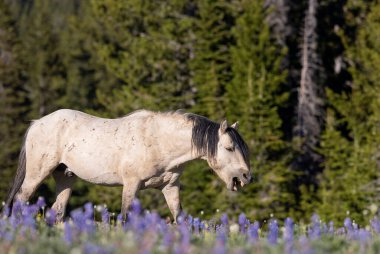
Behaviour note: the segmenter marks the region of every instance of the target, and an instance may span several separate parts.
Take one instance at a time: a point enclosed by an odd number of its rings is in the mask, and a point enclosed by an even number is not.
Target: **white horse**
[[[239,183],[241,187],[250,182],[251,178],[248,150],[247,146],[237,131],[237,122],[229,128],[225,120],[220,124],[211,121],[204,117],[190,113],[176,112],[161,113],[142,110],[134,112],[122,118],[112,119],[99,118],[75,110],[61,109],[33,122],[26,133],[19,160],[19,164],[13,186],[10,190],[6,203],[10,207],[14,199],[26,202],[45,178],[51,174],[55,178],[57,195],[56,200],[52,207],[57,213],[57,219],[61,220],[64,216],[65,208],[72,191],[72,187],[77,177],[92,183],[112,186],[117,185],[123,185],[121,211],[124,217],[138,190],[146,188],[159,188],[163,193],[175,221],[180,212],[179,187],[179,178],[183,170],[181,165],[188,161],[199,159],[207,160],[209,165],[226,184],[228,189],[237,191]]]

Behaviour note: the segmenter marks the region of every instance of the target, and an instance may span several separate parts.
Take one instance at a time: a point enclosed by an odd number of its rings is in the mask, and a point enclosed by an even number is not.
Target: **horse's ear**
[[[226,133],[228,126],[227,120],[223,120],[220,125],[220,133],[222,134]]]
[[[236,122],[230,126],[236,130],[238,130],[239,125],[238,121]]]

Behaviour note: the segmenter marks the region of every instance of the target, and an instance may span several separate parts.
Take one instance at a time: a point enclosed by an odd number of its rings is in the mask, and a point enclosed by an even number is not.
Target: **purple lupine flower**
[[[142,210],[141,205],[138,199],[134,199],[132,202],[131,206],[132,210],[132,212],[136,214],[140,214]]]
[[[183,224],[184,220],[184,217],[181,215],[180,214],[177,218],[177,224],[179,225]]]
[[[353,231],[353,227],[351,219],[347,217],[348,218],[345,218],[344,223],[345,229],[346,227],[347,232]]]
[[[213,254],[226,254],[227,252],[227,251],[226,247],[225,242],[222,241],[217,239],[215,242],[215,244],[212,251]]]
[[[194,229],[194,233],[197,234],[199,234],[200,220],[199,218],[194,218],[193,225]]]
[[[284,240],[287,242],[293,242],[294,236],[294,223],[292,219],[288,217],[288,218],[285,219],[285,223]]]
[[[102,223],[107,224],[109,224],[110,219],[110,215],[107,208],[106,207],[103,207],[102,211],[101,209],[101,215]]]
[[[193,222],[193,217],[190,215],[188,215],[187,219],[187,223],[191,226]]]
[[[285,229],[284,233],[285,249],[285,253],[292,253],[293,251],[294,230],[294,224],[292,219],[288,217],[288,218],[285,219]]]
[[[73,210],[70,214],[70,216],[73,221],[74,225],[75,225],[79,228],[82,228],[82,225],[80,224],[84,223],[85,220],[83,214],[82,210],[78,208],[78,209]]]
[[[178,253],[189,253],[190,251],[190,233],[185,223],[182,223],[179,227],[180,237],[181,237],[179,249],[177,249]]]
[[[55,224],[57,215],[56,211],[53,209],[49,209],[51,210],[48,210],[45,217],[45,222],[46,220],[47,225],[52,226]]]
[[[376,232],[376,233],[380,234],[380,222],[378,218],[376,217],[370,221],[372,227]]]
[[[73,235],[71,226],[69,222],[67,220],[64,224],[64,239],[66,242],[67,243],[71,245],[73,241]]]
[[[330,221],[329,223],[328,234],[332,236],[334,233],[334,225],[333,221]]]
[[[319,239],[321,235],[321,230],[320,219],[318,215],[317,214],[313,214],[312,219],[312,224],[310,229],[309,227],[309,235],[311,238],[312,239]]]
[[[358,232],[358,238],[361,244],[363,245],[367,243],[371,238],[371,233],[368,231],[364,229],[359,229]]]
[[[123,223],[123,217],[122,213],[119,213],[117,216],[117,223],[118,225],[122,225]]]
[[[243,213],[241,213],[238,218],[238,222],[240,226],[241,233],[245,233],[246,232],[246,228],[247,220],[246,215]]]
[[[354,229],[353,224],[350,218],[347,217],[344,221],[344,226],[346,229],[346,234],[349,240],[350,239],[355,239],[355,233]]]
[[[94,212],[94,208],[92,203],[88,202],[84,205],[84,215],[85,219],[89,220],[93,220]]]
[[[229,224],[228,216],[225,212],[224,215],[223,213],[220,219],[222,224],[226,226]]]
[[[87,242],[89,243],[84,244],[83,249],[83,253],[88,254],[104,254],[113,253],[114,251],[113,249],[104,247],[93,243]]]
[[[301,236],[299,239],[299,244],[300,242],[301,249],[300,253],[307,254],[313,254],[313,252],[310,245],[308,238],[305,236]]]
[[[10,215],[10,208],[6,205],[2,207],[4,208],[3,209],[1,215],[4,217],[9,217]]]
[[[322,232],[323,235],[327,235],[329,232],[328,228],[326,224],[327,223],[322,223],[322,224],[321,228]]]
[[[96,233],[95,232],[96,227],[90,212],[87,209],[87,212],[83,212],[83,210],[81,209],[76,209],[70,213],[71,218],[73,222],[73,223],[80,232],[92,233]]]
[[[371,238],[371,233],[368,231],[364,229],[359,229],[358,232],[358,238],[360,242],[360,249],[359,253],[367,253],[367,247],[368,243]]]
[[[269,229],[267,238],[269,243],[269,244],[273,245],[277,244],[278,234],[279,229],[278,226],[277,220],[272,220],[269,224]]]
[[[12,208],[11,218],[10,216],[10,222],[13,229],[16,229],[19,225],[21,223],[22,215],[22,209],[24,204],[20,201],[15,201]]]
[[[163,235],[162,242],[162,246],[163,244],[164,248],[168,249],[173,245],[174,239],[175,238],[174,235],[171,230],[167,230]]]
[[[38,199],[36,203],[36,204],[39,208],[43,208],[46,207],[46,203],[44,197],[40,197],[42,196],[38,197]]]
[[[37,214],[39,210],[39,207],[35,205],[26,206],[28,205],[22,207],[22,224],[23,230],[21,231],[29,230],[27,229],[32,230],[33,233],[36,228],[36,224],[35,217]]]
[[[336,235],[340,235],[343,236],[346,234],[346,231],[344,227],[341,227],[336,230]]]
[[[259,232],[258,234],[259,226],[259,222],[255,221],[254,223],[249,225],[247,233],[248,235],[248,239],[250,243],[256,243],[258,241],[259,237]]]
[[[216,240],[221,241],[224,243],[228,242],[227,241],[228,233],[227,227],[223,225],[219,225],[218,227],[217,225],[216,232]]]
[[[200,224],[200,228],[203,232],[206,228],[206,226],[204,221],[203,220]]]

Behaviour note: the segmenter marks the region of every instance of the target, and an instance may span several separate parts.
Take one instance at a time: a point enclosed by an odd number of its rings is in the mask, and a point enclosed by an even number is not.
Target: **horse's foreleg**
[[[72,187],[77,177],[75,176],[66,176],[64,172],[59,170],[57,170],[53,172],[53,176],[56,183],[56,200],[52,207],[56,212],[57,214],[56,220],[58,221],[62,221],[64,216],[66,207],[70,196],[72,191]]]
[[[181,206],[179,196],[179,194],[180,186],[178,178],[175,182],[165,185],[162,189],[162,193],[163,193],[169,208],[172,214],[174,219],[174,223],[177,223],[177,218],[180,214],[181,210]]]
[[[127,212],[132,202],[135,197],[140,185],[140,180],[132,178],[130,179],[128,179],[124,180],[123,184],[122,203],[121,212],[123,216],[123,221],[124,219],[125,221]]]

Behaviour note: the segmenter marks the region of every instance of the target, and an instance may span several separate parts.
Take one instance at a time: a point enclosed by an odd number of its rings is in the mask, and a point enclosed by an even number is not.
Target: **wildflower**
[[[131,206],[132,210],[132,212],[136,214],[140,214],[142,210],[141,205],[138,199],[134,199],[132,202]]]
[[[334,233],[334,224],[331,220],[329,223],[328,233],[331,235],[335,234]]]
[[[212,253],[215,254],[223,254],[227,253],[227,250],[224,242],[219,240],[216,240],[215,243]]]
[[[285,221],[284,242],[285,240],[285,252],[287,253],[291,253],[293,252],[293,248],[294,230],[294,224],[292,219],[290,218],[286,218]]]
[[[162,242],[162,246],[163,244],[164,248],[168,249],[172,246],[174,238],[174,237],[173,233],[169,230],[167,230],[163,235]]]
[[[72,231],[71,227],[68,221],[67,220],[64,224],[64,239],[68,244],[72,244],[73,240]]]
[[[240,226],[240,229],[242,233],[245,233],[247,221],[247,219],[244,213],[242,213],[239,215],[238,222]]]
[[[206,226],[205,222],[203,220],[200,224],[200,228],[203,232],[205,230]]]
[[[344,225],[347,231],[347,233],[352,233],[353,229],[353,225],[351,219],[347,217],[344,221]]]
[[[216,232],[216,240],[220,241],[224,243],[227,241],[227,233],[228,235],[227,228],[223,225],[219,225],[218,227],[217,225]]]
[[[85,244],[83,248],[83,253],[88,254],[105,254],[112,253],[115,251],[112,249],[103,247],[99,245],[92,243],[89,242]]]
[[[319,239],[321,235],[321,230],[320,219],[318,215],[316,214],[315,213],[312,217],[312,225],[310,229],[309,230],[309,235],[311,238],[312,239]]]
[[[275,245],[276,243],[277,245],[278,233],[279,229],[278,228],[278,224],[276,220],[272,220],[269,224],[269,230],[267,239],[268,239],[269,244]]]
[[[378,218],[376,216],[374,219],[370,221],[372,227],[376,232],[377,233],[379,234],[380,232],[380,222]]]
[[[36,203],[36,204],[39,208],[43,208],[46,207],[46,203],[44,198],[40,196],[39,198],[38,196],[38,199]]]
[[[291,218],[287,218],[286,217],[284,225],[285,223],[284,240],[287,242],[292,242],[294,237],[294,224],[292,219]]]
[[[190,226],[190,228],[193,222],[193,217],[190,215],[188,215],[187,220],[187,222]]]
[[[310,245],[309,241],[306,236],[301,236],[299,239],[299,244],[300,242],[301,249],[300,253],[307,254],[312,254],[313,252]]]
[[[56,212],[54,209],[51,209],[47,211],[45,219],[46,223],[50,226],[53,226],[55,224],[56,220],[57,213]]]
[[[110,219],[110,215],[106,207],[104,207],[101,212],[101,215],[102,223],[107,224],[108,224]]]
[[[118,225],[122,225],[123,221],[123,217],[122,213],[119,213],[117,216],[117,223]]]
[[[256,220],[253,224],[249,225],[247,233],[249,242],[252,243],[254,243],[258,241],[259,237],[259,233],[258,232],[259,228],[259,224]]]
[[[181,215],[177,217],[177,224],[180,225],[184,222],[184,219]]]
[[[180,236],[181,236],[180,245],[180,253],[189,253],[190,251],[190,233],[188,229],[185,224],[186,223],[182,223],[179,228]]]
[[[200,219],[198,218],[194,218],[193,225],[194,229],[194,233],[196,234],[200,234],[199,233]]]
[[[228,225],[229,221],[228,219],[228,215],[225,213],[223,214],[222,215],[220,219],[222,224],[224,225]]]
[[[85,204],[84,207],[84,217],[89,220],[93,219],[94,213],[94,209],[92,203],[89,202]]]
[[[230,225],[229,229],[231,233],[238,233],[239,231],[239,225],[235,223],[231,225]]]

